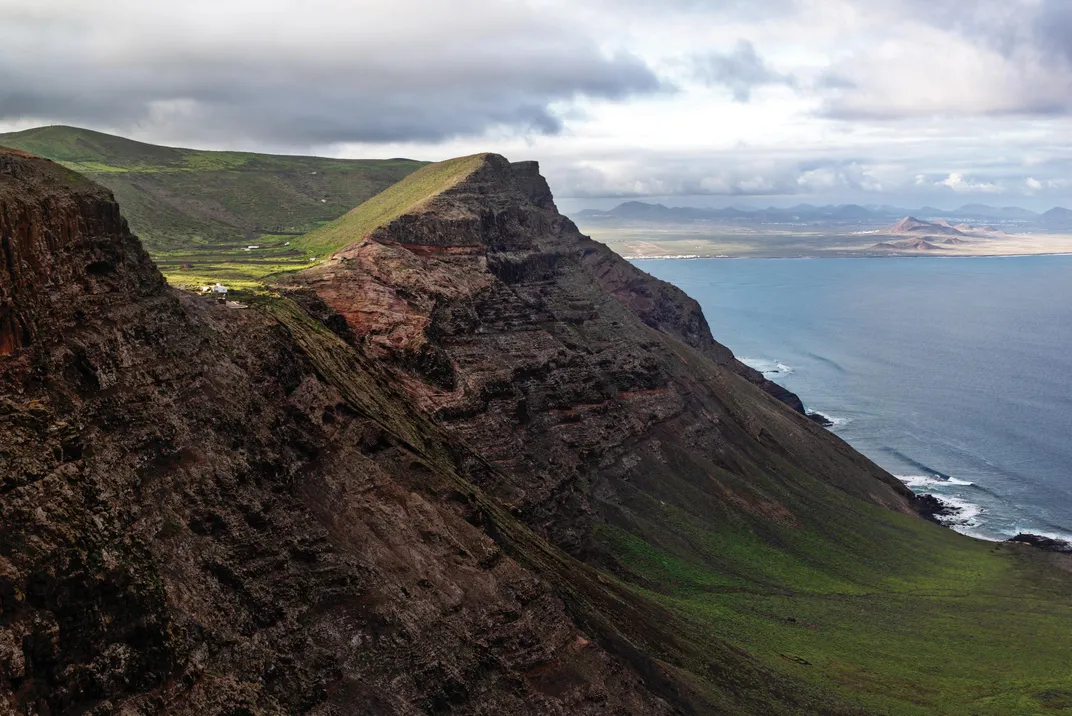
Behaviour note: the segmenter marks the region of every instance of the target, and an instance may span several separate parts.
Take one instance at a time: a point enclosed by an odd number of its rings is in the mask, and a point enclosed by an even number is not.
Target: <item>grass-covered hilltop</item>
[[[114,191],[132,228],[170,281],[185,285],[219,281],[240,287],[256,285],[265,275],[307,266],[311,256],[286,245],[295,238],[342,215],[425,164],[407,159],[357,160],[186,149],[157,146],[80,128],[52,126],[0,135],[0,144],[51,159],[88,177]]]
[[[293,243],[307,252],[327,256],[344,247],[365,238],[373,231],[408,213],[419,210],[424,203],[464,180],[482,164],[486,155],[479,154],[427,165],[353,209],[340,218],[314,230]]]
[[[696,302],[583,235],[560,213],[536,164],[485,153],[416,168],[390,187],[289,239],[289,250],[329,259],[244,277],[272,288],[243,311],[167,286],[107,192],[51,162],[0,149],[0,202],[0,449],[0,713],[283,714],[413,714],[826,716],[1041,716],[1072,714],[1072,555],[971,539],[920,517],[919,501],[903,484],[796,409],[713,337]],[[172,214],[138,218],[151,231],[171,231]],[[101,138],[95,167],[123,165]]]

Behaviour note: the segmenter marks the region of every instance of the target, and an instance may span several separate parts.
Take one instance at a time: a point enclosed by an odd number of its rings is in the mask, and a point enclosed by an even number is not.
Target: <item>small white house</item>
[[[226,302],[226,300],[228,289],[220,283],[216,283],[211,289],[212,296],[222,303]]]

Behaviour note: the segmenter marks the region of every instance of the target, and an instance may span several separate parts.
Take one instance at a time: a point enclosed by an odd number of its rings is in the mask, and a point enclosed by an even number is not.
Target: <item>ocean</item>
[[[984,539],[1001,540],[1025,532],[1072,540],[1072,256],[976,258],[712,259],[633,260],[638,267],[685,290],[701,304],[716,339],[731,348],[739,358],[798,394],[809,409],[830,417],[839,436],[919,492],[932,494],[961,510],[948,522],[955,530]]]

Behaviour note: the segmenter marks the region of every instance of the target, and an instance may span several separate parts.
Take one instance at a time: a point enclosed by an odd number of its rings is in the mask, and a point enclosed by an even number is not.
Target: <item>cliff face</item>
[[[666,474],[665,486],[683,478],[709,482],[724,502],[748,505],[759,513],[792,523],[797,507],[766,493],[758,483],[725,478],[727,472],[742,478],[753,469],[777,473],[776,455],[852,494],[893,509],[909,511],[906,488],[840,441],[769,395],[799,406],[799,401],[742,364],[712,338],[698,305],[677,289],[642,273],[600,244],[585,237],[556,210],[549,189],[533,163],[514,164],[490,154],[472,175],[408,214],[378,228],[293,282],[314,290],[347,320],[373,353],[398,368],[407,391],[449,431],[495,464],[506,480],[485,486],[566,551],[583,556],[593,546],[589,538],[594,525],[622,519],[621,511],[637,497],[637,485],[648,485],[660,500],[681,498],[661,492],[660,476]]]
[[[9,149],[0,154],[0,283],[0,355],[9,355],[33,342],[41,335],[64,329],[53,320],[69,312],[61,307],[74,301],[94,302],[94,291],[129,291],[132,298],[137,297],[141,278],[160,284],[159,277],[149,272],[140,278],[120,267],[130,262],[142,262],[147,268],[148,260],[132,240],[118,207],[107,192],[55,164],[29,160],[29,156]]]
[[[110,194],[40,160],[0,149],[0,216],[5,260],[0,278],[5,331],[0,367],[0,713],[246,714],[581,713],[664,714],[672,709],[631,664],[607,653],[553,595],[548,580],[513,560],[479,525],[486,522],[448,444],[388,384],[388,377],[293,303],[278,300],[268,310],[235,311],[169,290],[128,231]],[[330,315],[313,297],[305,297],[315,314]],[[536,538],[512,531],[514,546]]]

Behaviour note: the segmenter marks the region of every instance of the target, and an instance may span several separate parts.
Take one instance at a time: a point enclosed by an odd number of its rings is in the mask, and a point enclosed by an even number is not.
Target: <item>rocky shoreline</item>
[[[806,413],[806,417],[815,423],[825,428],[830,428],[834,426],[834,422],[824,414],[818,412],[810,411]]]
[[[1029,533],[1020,533],[1006,542],[1013,543],[1025,544],[1038,549],[1049,552],[1064,553],[1072,553],[1072,543],[1067,541]]]
[[[915,494],[914,503],[922,517],[938,524],[949,527],[948,520],[962,513],[962,509],[931,494]],[[1003,541],[1012,544],[1023,544],[1047,552],[1072,554],[1072,542],[1047,536],[1021,532],[1015,536]]]

